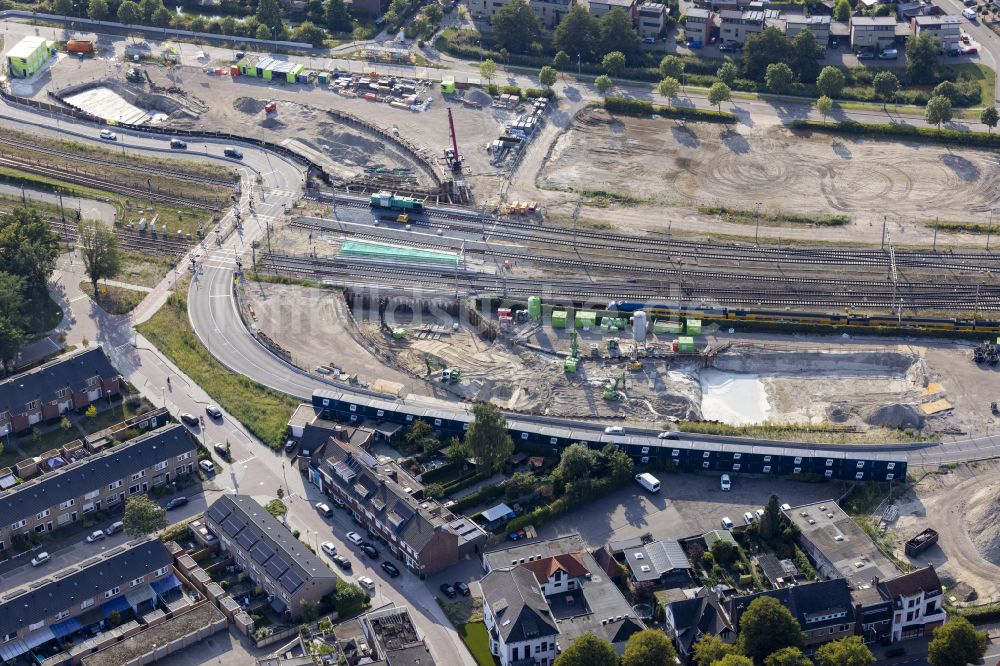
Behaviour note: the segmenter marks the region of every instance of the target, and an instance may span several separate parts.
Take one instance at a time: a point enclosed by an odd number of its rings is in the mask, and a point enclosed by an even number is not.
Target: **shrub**
[[[552,88],[547,87],[543,88],[527,88],[524,92],[527,97],[532,98],[540,98],[553,99],[556,95],[555,91]]]
[[[611,113],[645,116],[656,114],[666,117],[710,122],[731,123],[736,122],[736,117],[733,113],[701,109],[693,109],[684,107],[664,106],[654,106],[651,101],[616,97],[609,97],[604,100],[604,108]]]
[[[836,123],[796,120],[789,125],[794,129],[813,130],[844,134],[875,137],[908,138],[938,143],[996,148],[1000,146],[1000,135],[993,135],[988,133],[920,127],[902,124],[872,124],[853,121],[843,121]]]

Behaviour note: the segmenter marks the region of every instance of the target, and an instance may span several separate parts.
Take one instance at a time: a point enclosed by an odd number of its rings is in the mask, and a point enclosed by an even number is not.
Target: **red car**
[[[961,53],[964,55],[974,55],[978,53],[978,48],[974,46],[966,46],[961,49]]]

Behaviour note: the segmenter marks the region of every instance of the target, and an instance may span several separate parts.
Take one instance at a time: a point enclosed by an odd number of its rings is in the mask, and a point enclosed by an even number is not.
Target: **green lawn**
[[[485,625],[481,622],[474,622],[470,623],[456,625],[457,631],[479,665],[480,666],[497,666],[500,662],[490,653],[488,634]]]
[[[126,314],[135,308],[146,296],[146,292],[98,283],[98,289],[100,296],[99,305],[108,313],[114,315]],[[94,298],[92,284],[88,281],[82,281],[79,286],[84,293],[92,299]]]
[[[947,66],[949,69],[969,79],[978,81],[981,89],[981,102],[979,107],[990,106],[994,106],[996,86],[996,74],[992,68],[976,63],[962,63]]]
[[[171,295],[167,302],[151,319],[139,326],[138,330],[200,386],[224,409],[231,413],[256,436],[272,448],[280,447],[289,417],[298,405],[298,401],[267,388],[243,376],[233,373],[213,358],[197,337],[188,321],[186,296],[177,292]]]

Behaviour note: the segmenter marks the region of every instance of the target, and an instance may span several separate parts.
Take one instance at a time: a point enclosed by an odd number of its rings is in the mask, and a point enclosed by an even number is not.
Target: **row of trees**
[[[567,647],[556,659],[553,666],[659,666],[675,663],[676,653],[670,640],[663,632],[656,630],[644,630],[630,636],[620,659],[611,644],[607,641],[591,633],[583,634]]]

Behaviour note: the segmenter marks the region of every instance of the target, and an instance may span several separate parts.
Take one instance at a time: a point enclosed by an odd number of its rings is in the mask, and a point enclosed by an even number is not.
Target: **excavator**
[[[437,368],[441,371],[440,377],[441,381],[450,382],[457,382],[461,380],[461,368],[450,367],[443,360],[427,355],[424,360],[427,367],[427,372],[428,376],[433,375]]]
[[[624,387],[625,381],[625,373],[624,371],[612,380],[609,378],[604,384],[602,388],[602,397],[606,400],[614,400],[619,398],[619,392],[620,388]]]

